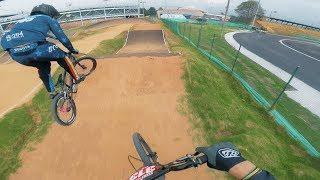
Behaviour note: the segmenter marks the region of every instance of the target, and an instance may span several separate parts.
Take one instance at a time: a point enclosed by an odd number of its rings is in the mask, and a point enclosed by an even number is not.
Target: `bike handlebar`
[[[187,169],[193,167],[197,167],[207,162],[207,156],[204,154],[195,153],[194,155],[188,155],[177,160],[166,165],[164,165],[158,171],[154,172],[154,174],[150,176],[145,178],[144,180],[153,180],[165,175],[166,174],[172,171],[179,171]]]

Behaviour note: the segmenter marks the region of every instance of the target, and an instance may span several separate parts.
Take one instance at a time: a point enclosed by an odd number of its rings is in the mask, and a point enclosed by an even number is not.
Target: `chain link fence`
[[[177,35],[184,39],[189,43],[196,48],[213,63],[234,76],[261,106],[262,106],[275,118],[276,122],[285,128],[290,135],[290,136],[299,141],[309,154],[315,157],[320,157],[320,137],[319,133],[320,127],[320,119],[294,101],[288,98],[284,93],[284,91],[290,89],[290,83],[291,79],[286,82],[284,82],[240,53],[241,45],[236,49],[232,48],[224,39],[224,34],[230,32],[241,29],[249,29],[252,27],[239,24],[226,23],[223,31],[219,23],[214,22],[178,21],[170,19],[163,19],[164,24]],[[292,71],[292,76],[293,78],[298,69]]]

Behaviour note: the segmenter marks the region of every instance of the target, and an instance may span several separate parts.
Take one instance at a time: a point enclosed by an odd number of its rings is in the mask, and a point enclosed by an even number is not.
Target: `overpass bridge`
[[[103,19],[123,18],[136,17],[140,17],[142,14],[139,13],[140,7],[138,3],[137,5],[129,6],[122,6],[106,7],[84,8],[76,9],[65,11],[61,11],[60,14],[61,14],[59,18],[58,19],[59,22],[64,23],[69,22],[80,21],[82,22],[86,20]],[[20,15],[15,18],[10,18],[12,19],[6,18],[0,19],[0,34],[1,34],[5,31],[9,30],[12,26],[20,20],[24,18],[29,15],[25,14],[27,15]]]

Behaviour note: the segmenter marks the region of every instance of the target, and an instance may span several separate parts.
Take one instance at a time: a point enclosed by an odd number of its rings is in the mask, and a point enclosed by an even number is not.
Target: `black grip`
[[[206,155],[204,154],[200,155],[199,157],[197,157],[199,160],[199,165],[201,165],[207,162],[208,160]]]

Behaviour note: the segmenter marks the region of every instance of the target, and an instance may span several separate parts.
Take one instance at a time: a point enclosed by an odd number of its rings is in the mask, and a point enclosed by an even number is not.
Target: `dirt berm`
[[[131,137],[134,132],[140,132],[154,150],[158,152],[160,162],[168,162],[188,153],[193,153],[195,148],[191,135],[192,130],[186,117],[181,116],[177,110],[178,100],[184,93],[184,87],[181,78],[183,72],[182,68],[183,60],[176,56],[169,56],[163,40],[155,42],[163,34],[158,25],[141,24],[137,26],[146,30],[148,26],[158,29],[160,33],[150,39],[139,40],[140,35],[135,37],[140,45],[145,41],[154,42],[166,50],[167,57],[149,56],[136,57],[137,52],[142,52],[129,40],[127,45],[122,51],[127,56],[100,60],[96,71],[80,87],[76,103],[78,107],[78,119],[71,127],[62,127],[54,123],[43,141],[35,146],[34,151],[22,153],[23,165],[10,179],[39,179],[43,180],[52,179],[91,179],[112,179],[116,180],[127,179],[134,171],[127,159],[128,155],[137,156]],[[211,179],[207,166],[196,169],[191,169],[181,172],[171,173],[167,179]],[[151,52],[159,52],[158,46],[146,46]],[[135,162],[137,166],[142,164]]]

